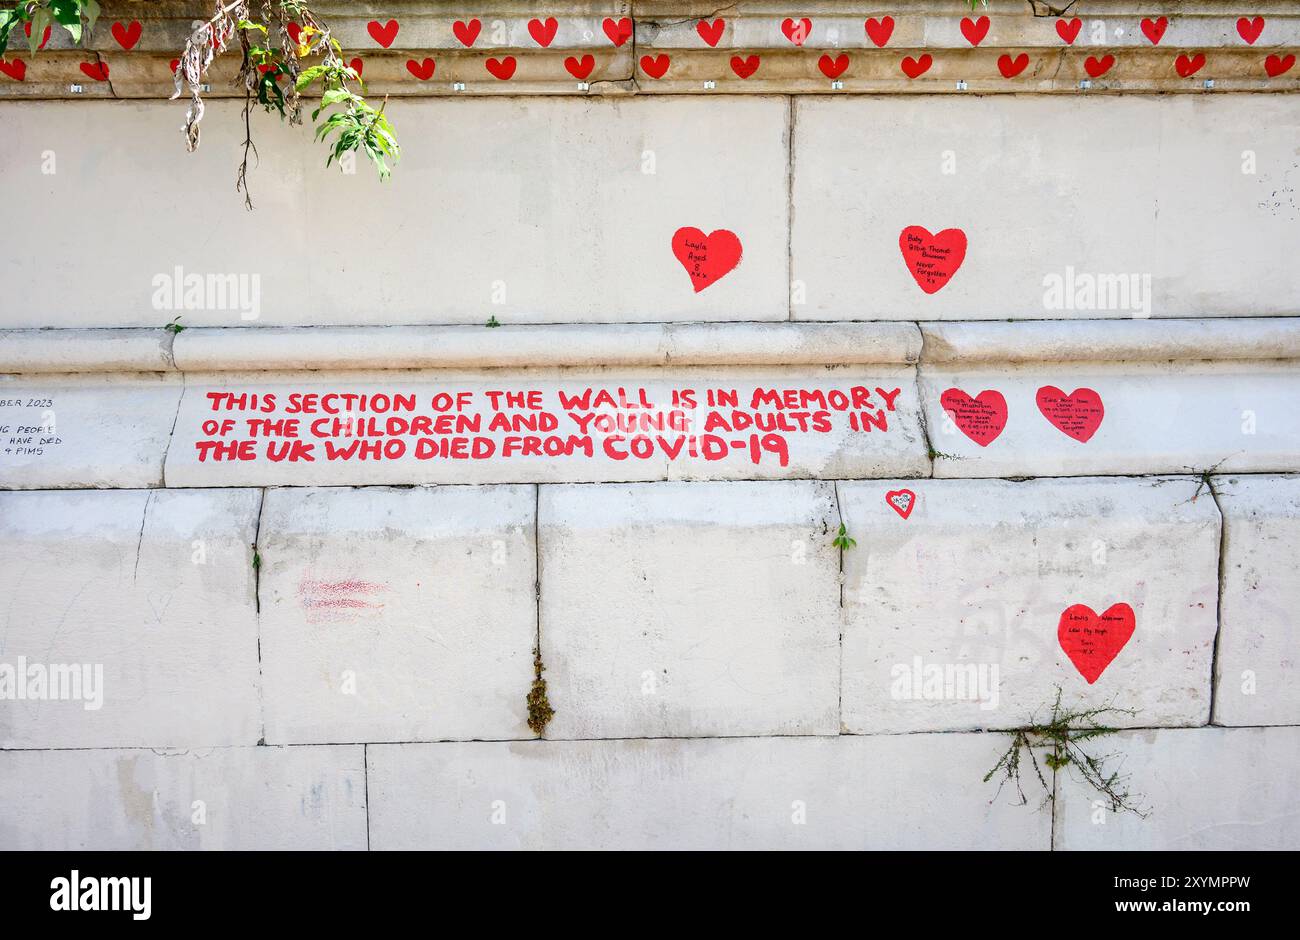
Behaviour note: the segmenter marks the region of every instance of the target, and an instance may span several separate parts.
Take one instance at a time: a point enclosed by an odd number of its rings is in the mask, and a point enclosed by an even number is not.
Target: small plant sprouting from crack
[[[841,523],[836,536],[832,541],[833,545],[843,551],[857,546],[856,540],[849,536],[847,529],[845,524]]]
[[[165,330],[174,334],[177,334],[187,328],[179,322],[182,317],[178,316],[164,326]]]
[[[253,547],[252,564],[253,571],[260,571],[262,560],[260,554],[257,550],[255,544]]]
[[[1055,800],[1054,789],[1047,779],[1042,764],[1055,773],[1073,765],[1088,784],[1106,799],[1112,813],[1130,812],[1143,819],[1148,813],[1140,807],[1140,798],[1130,794],[1125,787],[1126,779],[1116,771],[1108,772],[1104,766],[1108,756],[1096,757],[1084,750],[1083,743],[1114,733],[1119,729],[1100,724],[1098,719],[1111,714],[1136,715],[1136,711],[1108,705],[1078,710],[1062,707],[1061,691],[1058,686],[1049,719],[1042,724],[1032,721],[1029,725],[1009,731],[1013,741],[997,763],[983,778],[986,783],[1001,774],[995,801],[1009,781],[1013,783],[1019,797],[1019,805],[1027,805],[1028,798],[1024,791],[1022,777],[1023,753],[1028,755],[1030,764],[1045,794],[1039,808]],[[1035,749],[1045,750],[1041,765]]]
[[[487,322],[486,322],[485,326],[489,328],[496,328],[502,325],[493,314]]]
[[[928,447],[928,456],[931,461],[941,458],[953,460],[958,460],[963,459],[960,455],[943,452],[936,450],[932,445]]]
[[[526,697],[528,712],[528,727],[540,738],[555,713],[547,698],[547,684],[542,674],[545,669],[540,653],[540,646],[535,646],[534,651],[534,664],[535,676],[530,690]]]

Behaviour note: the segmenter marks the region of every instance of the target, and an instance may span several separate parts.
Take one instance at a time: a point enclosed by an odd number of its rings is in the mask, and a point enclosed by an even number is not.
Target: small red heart
[[[901,230],[899,243],[905,264],[917,283],[926,294],[934,294],[946,285],[962,264],[967,248],[967,237],[961,229],[947,229],[933,235],[923,227],[914,225]]]
[[[1178,74],[1182,77],[1189,77],[1201,69],[1206,64],[1206,56],[1202,53],[1198,53],[1190,57],[1184,54],[1180,54],[1175,61],[1175,67]]]
[[[1055,386],[1045,386],[1038,389],[1036,396],[1037,406],[1046,419],[1066,435],[1081,442],[1087,442],[1097,431],[1104,417],[1104,408],[1100,395],[1090,388],[1079,388],[1069,395]]]
[[[612,18],[606,17],[603,21],[602,25],[604,33],[616,47],[620,47],[631,38],[633,30],[633,22],[631,18],[625,17],[616,21]]]
[[[1073,44],[1079,33],[1082,26],[1082,20],[1078,18],[1068,19],[1063,18],[1056,21],[1055,27],[1059,37],[1067,44]]]
[[[1140,25],[1143,33],[1153,45],[1158,45],[1163,37],[1168,25],[1168,18],[1162,16],[1155,20],[1147,19],[1143,19]]]
[[[426,81],[433,77],[435,70],[435,61],[431,58],[425,58],[421,63],[413,59],[407,61],[406,66],[408,70],[413,76],[422,81]]]
[[[84,62],[80,64],[80,70],[90,78],[97,81],[107,81],[109,77],[109,67],[106,62],[92,63]]]
[[[1135,630],[1135,616],[1132,607],[1125,603],[1116,603],[1099,616],[1088,605],[1078,604],[1072,605],[1061,614],[1058,626],[1058,642],[1075,667],[1090,685],[1096,681],[1129,641]]]
[[[701,38],[710,46],[715,47],[722,36],[725,26],[725,21],[719,17],[710,24],[702,20],[697,23],[696,29]]]
[[[960,30],[965,38],[969,41],[972,46],[978,46],[988,33],[991,24],[988,16],[981,16],[973,22],[970,18],[962,18],[960,25]]]
[[[885,494],[886,503],[904,519],[908,518],[915,507],[917,499],[915,492],[908,489],[889,491]]]
[[[895,24],[892,16],[886,16],[878,21],[873,18],[868,18],[865,22],[865,29],[868,36],[877,47],[884,47],[891,37]]]
[[[486,69],[495,77],[500,80],[509,80],[515,72],[517,66],[517,62],[514,56],[507,56],[500,60],[493,58],[489,58],[485,63]]]
[[[45,49],[51,35],[52,26],[46,26],[40,43],[37,51]],[[24,27],[26,37],[30,39],[31,36],[32,22],[27,22]]]
[[[643,71],[652,78],[659,79],[666,73],[670,65],[670,57],[666,54],[660,54],[654,57],[647,55],[642,56],[640,62]]]
[[[286,30],[294,44],[300,44],[301,31],[302,27],[296,22],[290,22],[285,26]]]
[[[820,57],[818,65],[821,71],[830,79],[836,79],[845,72],[850,63],[850,59],[848,55],[843,53],[834,59],[828,54],[824,54]]]
[[[11,78],[17,81],[24,81],[26,70],[26,63],[21,59],[15,58],[12,62],[7,62],[2,58],[0,58],[0,71]]]
[[[802,46],[810,34],[812,26],[811,19],[803,18],[797,21],[787,17],[781,24],[781,31],[790,42],[797,46]]]
[[[1263,31],[1265,24],[1264,16],[1257,16],[1252,19],[1244,17],[1239,18],[1237,22],[1237,30],[1239,34],[1246,43],[1253,45]]]
[[[730,63],[731,67],[736,75],[742,79],[747,79],[758,70],[760,63],[760,57],[757,55],[751,55],[743,59],[739,55],[731,57]]]
[[[454,35],[465,47],[472,47],[481,31],[482,24],[480,20],[476,18],[467,23],[460,21],[454,22],[452,27]]]
[[[389,48],[395,39],[399,30],[398,20],[390,19],[386,24],[382,25],[377,21],[370,21],[367,25],[368,34],[383,48]]]
[[[358,57],[354,57],[348,64],[356,73],[359,79],[361,77],[363,70],[363,60]]]
[[[558,23],[555,17],[548,17],[544,22],[534,18],[528,22],[528,32],[537,43],[544,48],[549,46],[554,39],[558,28]]]
[[[170,68],[173,75],[177,70],[180,63],[179,58],[175,58],[170,60]]]
[[[1115,64],[1115,57],[1111,54],[1107,54],[1100,59],[1090,56],[1085,61],[1085,69],[1091,78],[1098,78],[1106,73]]]
[[[1265,61],[1265,71],[1269,77],[1276,77],[1285,73],[1296,63],[1296,56],[1293,54],[1289,54],[1284,57],[1280,57],[1274,54],[1269,54]]]
[[[914,59],[910,56],[905,56],[900,63],[900,68],[910,79],[914,79],[925,73],[931,67],[933,60],[932,56],[927,53],[921,55],[918,59]]]
[[[580,60],[573,56],[566,57],[564,64],[569,73],[579,80],[584,80],[590,75],[594,68],[595,62],[594,56],[590,54],[584,54]]]
[[[112,36],[124,50],[130,51],[138,42],[142,34],[142,24],[138,21],[133,20],[127,27],[120,22],[113,22],[111,29]]]
[[[706,236],[701,230],[693,227],[682,227],[674,233],[671,244],[673,253],[689,274],[694,291],[698,293],[713,284],[738,266],[742,257],[742,246],[737,236],[730,231],[722,229],[715,230]]]
[[[1007,422],[1007,406],[1004,396],[996,390],[984,390],[973,398],[959,388],[951,388],[941,393],[941,406],[958,428],[971,440],[982,447],[986,447],[1001,434]]]
[[[1002,54],[998,60],[998,66],[1001,73],[1005,78],[1012,78],[1020,74],[1029,64],[1030,59],[1027,53],[1022,52],[1013,59],[1009,54]]]

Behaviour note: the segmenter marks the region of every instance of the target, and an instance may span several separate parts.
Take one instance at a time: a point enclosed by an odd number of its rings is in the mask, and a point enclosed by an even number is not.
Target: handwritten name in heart
[[[1061,615],[1058,625],[1058,641],[1063,651],[1089,685],[1094,684],[1129,641],[1135,631],[1135,613],[1128,603],[1116,603],[1099,615],[1087,605],[1077,604],[1068,607]]]
[[[711,286],[738,266],[742,257],[742,248],[740,240],[733,232],[723,229],[715,230],[707,235],[696,227],[682,227],[674,233],[671,245],[673,254],[686,270],[690,277],[693,289],[697,293]]]
[[[1104,408],[1100,394],[1089,388],[1080,388],[1068,395],[1058,387],[1048,385],[1037,389],[1036,400],[1039,410],[1050,423],[1071,438],[1085,443],[1092,438],[1100,426],[1104,417]]]
[[[932,235],[925,227],[912,225],[902,230],[899,240],[899,246],[906,266],[920,288],[927,294],[934,294],[948,284],[952,277],[961,266],[967,250],[967,237],[961,229],[947,229]]]
[[[982,447],[986,447],[1001,434],[1006,425],[1008,412],[1005,397],[997,390],[984,390],[974,397],[959,388],[950,388],[942,393],[940,401],[942,407],[957,428],[971,440]]]
[[[890,490],[885,495],[886,503],[904,520],[908,519],[915,507],[917,500],[917,494],[910,489]]]

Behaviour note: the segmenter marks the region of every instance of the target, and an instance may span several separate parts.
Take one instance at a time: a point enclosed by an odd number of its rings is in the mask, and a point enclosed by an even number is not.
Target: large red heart
[[[1081,442],[1086,442],[1096,433],[1104,417],[1104,408],[1100,395],[1092,389],[1081,387],[1068,396],[1063,390],[1050,385],[1039,388],[1035,397],[1039,410],[1047,420],[1065,434]]]
[[[699,35],[710,46],[715,47],[722,36],[725,26],[725,21],[719,17],[710,24],[703,20],[699,21],[696,28]]]
[[[1078,18],[1072,19],[1057,19],[1055,26],[1056,30],[1060,38],[1068,44],[1073,44],[1081,29],[1082,25],[1082,20]]]
[[[990,26],[990,19],[986,16],[981,16],[973,22],[970,18],[962,18],[960,25],[960,30],[964,37],[974,46],[978,46],[988,33]]]
[[[426,58],[421,62],[412,59],[407,61],[406,66],[409,72],[415,77],[423,81],[431,79],[435,71],[435,61],[430,58]]]
[[[603,31],[616,47],[620,47],[631,37],[633,30],[633,23],[631,18],[625,17],[616,21],[612,18],[606,17],[602,24]]]
[[[915,492],[909,489],[901,489],[886,492],[886,503],[905,520],[909,517],[915,507],[917,498]]]
[[[1079,672],[1091,686],[1096,681],[1132,637],[1135,629],[1135,617],[1133,609],[1126,603],[1116,603],[1099,616],[1088,606],[1081,604],[1072,605],[1061,614],[1058,629],[1058,643]]]
[[[886,16],[878,21],[873,18],[868,18],[865,22],[865,30],[872,42],[878,47],[884,47],[891,37],[895,24],[892,16]]]
[[[548,17],[545,22],[534,18],[528,22],[528,32],[541,47],[549,47],[555,36],[558,28],[558,21],[553,17]]]
[[[111,33],[114,38],[123,49],[129,51],[136,45],[142,34],[142,24],[138,21],[133,20],[129,25],[125,26],[120,22],[113,22],[111,29]]]
[[[11,62],[7,62],[2,58],[0,58],[0,71],[17,81],[23,81],[25,77],[26,65],[24,61],[16,58]]]
[[[1162,16],[1155,20],[1147,19],[1143,19],[1140,25],[1143,33],[1153,45],[1158,45],[1162,38],[1168,25],[1168,19]]]
[[[1262,16],[1257,16],[1252,19],[1244,17],[1239,18],[1237,22],[1237,30],[1239,34],[1246,43],[1253,45],[1264,29],[1265,21]]]
[[[947,229],[933,235],[923,227],[914,225],[906,228],[900,234],[899,244],[905,264],[921,289],[928,294],[934,294],[946,285],[963,262],[967,247],[967,238],[961,229]]]
[[[920,55],[919,59],[914,59],[910,56],[905,56],[900,63],[900,68],[910,79],[914,79],[928,71],[933,61],[932,56],[928,53]]]
[[[810,34],[812,26],[811,19],[803,18],[797,21],[791,18],[785,18],[781,25],[781,31],[790,42],[797,46],[802,46]]]
[[[742,257],[742,246],[737,236],[730,231],[722,229],[715,230],[706,236],[701,230],[693,227],[683,227],[676,231],[672,239],[672,252],[690,276],[694,291],[698,293],[711,285],[738,266]]]
[[[480,19],[474,18],[467,23],[460,21],[453,22],[453,32],[457,39],[466,47],[472,47],[480,33],[482,25]]]
[[[572,56],[566,57],[564,64],[567,71],[580,81],[585,80],[591,73],[594,68],[595,62],[594,56],[590,54],[584,54],[580,60],[576,57]]]
[[[494,57],[487,59],[485,63],[486,69],[495,77],[501,80],[507,80],[511,78],[515,72],[517,65],[516,57],[510,56],[506,56],[502,60],[498,60]]]
[[[1001,434],[1007,422],[1007,405],[1004,396],[996,390],[984,390],[973,398],[959,388],[950,388],[942,393],[940,401],[942,407],[958,428],[970,439],[982,447],[986,447]]]
[[[652,78],[659,79],[666,73],[670,65],[670,57],[666,54],[660,54],[654,57],[647,55],[642,56],[640,62],[643,71]]]
[[[1013,59],[1009,54],[1002,54],[999,58],[997,64],[1002,75],[1006,78],[1012,78],[1020,74],[1029,64],[1030,58],[1027,53],[1022,52]]]
[[[399,30],[398,20],[390,19],[386,24],[382,25],[377,21],[370,21],[367,26],[369,34],[382,48],[389,48],[395,39]]]
[[[760,57],[757,55],[751,55],[743,59],[737,55],[731,57],[730,64],[732,69],[739,78],[747,79],[758,70],[760,63]]]
[[[1296,56],[1293,54],[1289,54],[1284,57],[1280,57],[1274,54],[1271,54],[1266,57],[1265,64],[1265,71],[1269,77],[1276,77],[1285,73],[1296,63]]]
[[[1198,53],[1190,57],[1184,54],[1180,54],[1175,61],[1175,67],[1178,74],[1182,77],[1189,77],[1202,68],[1206,62],[1206,56],[1202,53]]]
[[[86,75],[92,79],[98,81],[107,81],[109,77],[109,64],[105,62],[93,63],[84,62],[80,64],[80,70]]]
[[[1089,55],[1085,61],[1085,69],[1091,78],[1098,78],[1106,73],[1115,64],[1115,58],[1113,54],[1108,54],[1099,59]]]
[[[842,53],[834,59],[828,54],[823,54],[819,60],[819,68],[829,79],[836,79],[845,72],[850,63],[850,57],[846,54]]]

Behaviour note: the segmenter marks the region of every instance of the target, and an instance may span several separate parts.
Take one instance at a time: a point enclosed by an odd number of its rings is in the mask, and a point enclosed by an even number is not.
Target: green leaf
[[[27,41],[32,55],[36,54],[42,41],[44,31],[52,22],[50,11],[44,7],[38,7],[32,12],[31,23],[31,30]]]
[[[49,9],[55,20],[67,30],[74,43],[80,42],[82,37],[81,3],[77,0],[50,0]],[[36,32],[35,25],[32,33]]]
[[[325,73],[326,67],[322,65],[316,65],[307,69],[300,74],[295,85],[296,90],[300,92],[304,90]]]
[[[86,20],[87,28],[92,31],[101,13],[100,4],[95,0],[83,0],[83,10]]]

